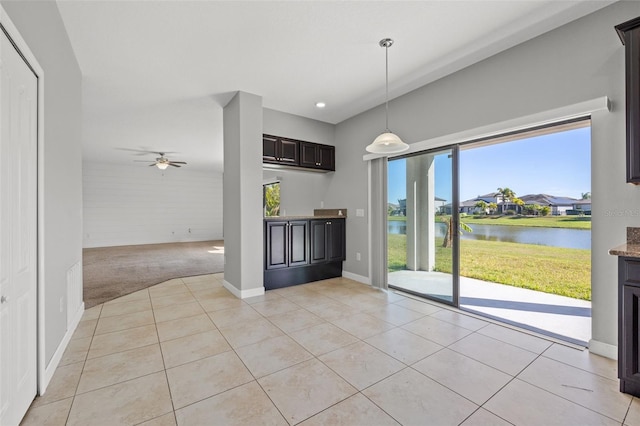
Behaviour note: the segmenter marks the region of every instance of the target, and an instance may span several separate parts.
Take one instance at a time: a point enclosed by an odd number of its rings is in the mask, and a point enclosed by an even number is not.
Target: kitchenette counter
[[[627,242],[624,244],[615,247],[609,250],[609,254],[619,256],[633,258],[640,258],[640,228],[628,227],[627,230]]]
[[[264,220],[267,221],[286,221],[307,220],[314,220],[337,219],[344,219],[347,217],[343,215],[310,215],[306,216],[281,216],[265,217]]]

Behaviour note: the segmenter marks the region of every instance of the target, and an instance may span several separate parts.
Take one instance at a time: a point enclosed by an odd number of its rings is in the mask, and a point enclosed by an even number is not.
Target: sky
[[[487,193],[496,192],[499,187],[509,187],[518,196],[541,193],[556,196],[580,198],[582,193],[590,192],[591,172],[590,126],[577,129],[487,146],[460,150],[460,200],[465,201]],[[388,201],[396,205],[399,199],[406,198],[406,159],[389,160],[388,175]],[[451,181],[451,162],[447,151],[435,157],[435,195],[450,202],[452,190]]]

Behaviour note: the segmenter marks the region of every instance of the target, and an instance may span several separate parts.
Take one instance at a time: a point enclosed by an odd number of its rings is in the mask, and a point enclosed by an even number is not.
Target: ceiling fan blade
[[[144,160],[133,160],[133,162],[143,162],[147,163],[151,162],[155,162],[156,161]]]
[[[185,165],[188,163],[181,161],[170,161],[170,163],[177,164],[185,164]]]
[[[156,166],[156,165],[155,161],[154,163],[148,165],[151,167]]]
[[[172,163],[168,163],[169,165],[174,167],[178,167],[178,168],[182,166]]]

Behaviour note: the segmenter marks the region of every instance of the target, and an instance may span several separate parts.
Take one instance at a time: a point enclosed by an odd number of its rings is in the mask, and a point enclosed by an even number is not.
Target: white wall
[[[82,260],[82,202],[81,117],[81,73],[69,41],[55,2],[28,2],[2,1],[2,5],[37,59],[45,74],[44,130],[44,150],[40,159],[42,166],[38,171],[45,184],[39,188],[43,201],[38,207],[44,219],[39,231],[44,242],[44,257],[39,259],[41,278],[44,283],[44,300],[38,301],[44,304],[44,330],[39,331],[45,334],[45,356],[47,365],[67,334],[67,271]]]
[[[640,217],[632,213],[640,210],[640,188],[625,184],[624,49],[614,29],[615,25],[640,15],[640,2],[622,1],[487,59],[396,99],[390,103],[390,125],[408,144],[549,110],[604,96],[612,100],[613,112],[594,114],[592,124],[592,242],[593,340],[612,351],[617,342],[617,261],[607,250],[625,241],[625,226],[640,226]],[[341,162],[327,192],[327,202],[353,209],[367,207],[367,165],[362,159],[366,147],[381,131],[384,120],[384,108],[378,107],[338,124],[336,131],[337,157]],[[343,267],[348,272],[368,276],[368,211],[367,218],[350,217],[347,226],[347,260]],[[363,252],[362,262],[355,261],[355,251]]]
[[[263,179],[279,177],[281,182],[281,202],[280,215],[292,216],[313,214],[313,209],[321,208],[320,202],[324,201],[326,192],[333,173],[320,173],[305,171],[277,169],[263,169]],[[335,126],[331,124],[265,108],[263,112],[263,133],[329,145],[335,145]],[[325,204],[325,208],[339,208],[343,206]],[[340,160],[336,159],[339,165]]]
[[[169,168],[163,171],[143,163],[125,164],[85,163],[83,173],[83,190],[84,222],[83,239],[84,247],[93,247],[211,240],[223,238],[222,174],[211,171],[189,169],[189,165],[179,168]]]

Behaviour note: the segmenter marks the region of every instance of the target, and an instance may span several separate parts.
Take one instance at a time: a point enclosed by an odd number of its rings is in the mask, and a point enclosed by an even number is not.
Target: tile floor
[[[221,274],[172,280],[87,310],[44,396],[36,399],[22,424],[27,425],[256,425],[260,424],[347,425],[609,425],[640,425],[640,401],[617,391],[616,362],[433,304],[382,291],[342,278],[270,291],[266,295],[240,301],[223,288]]]

